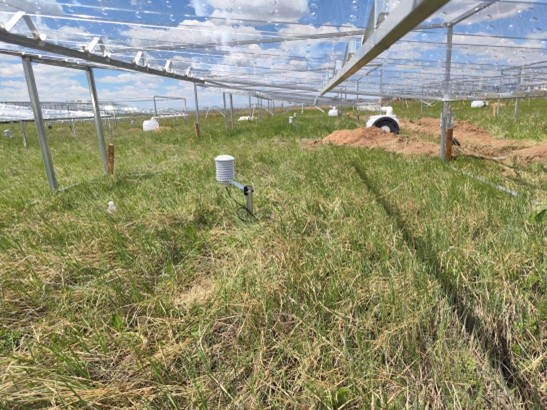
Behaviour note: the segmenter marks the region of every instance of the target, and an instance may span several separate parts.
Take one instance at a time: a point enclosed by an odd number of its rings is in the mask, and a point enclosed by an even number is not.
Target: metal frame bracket
[[[39,32],[37,28],[31,18],[27,15],[23,15],[22,17],[27,25],[33,36],[36,40],[44,41],[47,37],[45,34]]]
[[[4,24],[0,24],[0,29],[1,29],[9,33],[16,26],[18,22],[22,19],[24,20],[34,39],[41,41],[44,41],[47,37],[47,35],[40,33],[38,29],[32,20],[30,16],[26,15],[25,11],[16,12],[8,22]]]
[[[100,48],[102,56],[107,58],[111,55],[106,48],[104,41],[99,37],[94,37],[90,44],[86,46],[83,46],[83,50],[87,53],[90,54],[94,51],[97,46]]]
[[[25,14],[25,12],[21,11],[20,11],[15,14],[12,17],[8,22],[4,24],[0,24],[0,29],[4,30],[5,31],[10,32]]]
[[[148,63],[145,55],[143,51],[138,51],[133,59],[133,64],[143,67],[148,67]]]

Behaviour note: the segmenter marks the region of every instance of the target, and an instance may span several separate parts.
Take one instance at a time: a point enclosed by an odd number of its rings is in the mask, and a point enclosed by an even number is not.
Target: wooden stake
[[[452,159],[453,145],[453,128],[449,128],[448,130],[447,128],[447,135],[446,144],[445,159],[446,161],[450,161]]]
[[[199,123],[195,123],[194,126],[195,124],[195,132],[197,138],[198,136],[198,139],[201,135],[200,127]]]
[[[108,155],[107,172],[110,176],[111,175],[114,173],[114,157],[115,159],[114,152],[114,144],[109,144],[108,147]]]

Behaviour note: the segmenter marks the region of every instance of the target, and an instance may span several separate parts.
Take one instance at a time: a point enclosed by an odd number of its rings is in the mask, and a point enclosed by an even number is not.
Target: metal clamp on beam
[[[22,17],[26,23],[33,36],[36,40],[44,41],[47,37],[45,34],[40,33],[31,18],[27,15],[23,15]]]
[[[25,12],[21,11],[20,11],[15,14],[12,17],[8,22],[4,24],[0,24],[0,29],[1,29],[9,33],[25,14]]]
[[[40,33],[31,18],[23,11],[20,11],[15,14],[12,17],[6,24],[0,24],[0,28],[5,31],[9,33],[16,26],[18,22],[22,19],[24,20],[28,28],[31,32],[34,39],[41,41],[43,41],[48,37],[44,34]]]
[[[133,63],[136,65],[144,67],[147,67],[147,61],[143,51],[138,51],[133,59]]]
[[[89,53],[89,54],[93,52],[98,45],[100,49],[103,57],[110,57],[110,53],[107,50],[105,45],[103,41],[100,37],[94,37],[92,41],[91,41],[89,45],[83,47],[84,52]]]

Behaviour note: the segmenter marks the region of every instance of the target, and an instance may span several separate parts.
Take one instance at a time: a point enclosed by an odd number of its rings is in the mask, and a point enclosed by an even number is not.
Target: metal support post
[[[261,99],[257,97],[257,101],[256,106],[257,116],[259,120],[261,117]]]
[[[380,77],[379,94],[380,94],[379,101],[379,114],[383,114],[382,113],[381,109],[382,105],[383,83],[383,66],[381,66],[380,69]]]
[[[359,102],[359,84],[360,80],[361,79],[357,80],[356,85],[356,99],[358,105]]]
[[[454,117],[453,112],[449,109],[447,118],[446,123],[446,136],[445,153],[444,160],[449,162],[452,158],[453,152],[453,141],[454,121]]]
[[[444,95],[445,99],[447,98],[450,90],[451,70],[452,57],[453,49],[453,26],[448,26],[447,29],[446,57],[445,64],[445,68],[444,91]]]
[[[157,116],[158,115],[157,110],[156,96],[153,96],[154,112],[155,114],[153,115]]]
[[[107,172],[108,164],[106,144],[105,142],[102,123],[101,119],[99,103],[96,90],[96,86],[92,67],[86,70],[87,75],[88,83],[91,99],[92,106],[95,118],[96,129],[99,145],[100,153],[103,163],[103,170],[106,175]]]
[[[442,115],[441,120],[441,130],[440,153],[441,160],[446,160],[447,150],[447,136],[451,115],[449,97],[450,89],[451,69],[453,45],[453,26],[451,25],[447,27],[447,36],[446,53],[445,68],[444,91],[444,98]]]
[[[254,191],[252,187],[248,185],[244,187],[244,194],[246,197],[246,207],[249,213],[253,214],[254,211],[253,206],[253,193]]]
[[[197,86],[195,82],[194,85],[194,93],[195,101],[196,119],[196,123],[200,126],[199,106],[198,101],[198,97]]]
[[[443,108],[441,116],[441,130],[440,153],[440,157],[444,160],[446,156],[447,135],[450,106],[450,103],[446,100],[443,104]]]
[[[250,94],[248,98],[249,100],[249,116],[252,116],[252,102]]]
[[[518,98],[515,99],[515,103],[514,118],[516,119],[518,118],[519,110],[519,103],[520,99]],[[520,68],[519,71],[519,89],[522,83],[522,68]]]
[[[253,214],[253,194],[254,190],[252,186],[248,185],[244,185],[234,180],[233,180],[229,182],[229,183],[239,189],[246,197],[246,208],[250,214]]]
[[[49,186],[52,191],[57,191],[58,186],[49,149],[39,98],[33,71],[31,59],[27,57],[23,57],[22,60],[27,86],[32,107],[40,146],[43,160],[46,171]]]
[[[25,148],[28,148],[26,132],[25,128],[24,121],[20,121],[20,124],[23,141],[23,144]]]
[[[228,131],[227,113],[226,96],[226,95],[223,91],[223,101],[224,123],[226,131]]]
[[[233,96],[230,92],[230,110],[231,126],[232,131],[234,128],[234,117],[233,100]]]

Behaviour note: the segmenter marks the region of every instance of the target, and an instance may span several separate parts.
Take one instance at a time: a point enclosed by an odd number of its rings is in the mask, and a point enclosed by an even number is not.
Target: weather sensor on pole
[[[220,182],[225,186],[232,185],[236,187],[243,192],[246,197],[246,208],[249,213],[253,215],[253,188],[249,185],[243,185],[235,180],[235,158],[229,155],[220,155],[215,158],[216,168],[216,180]]]

